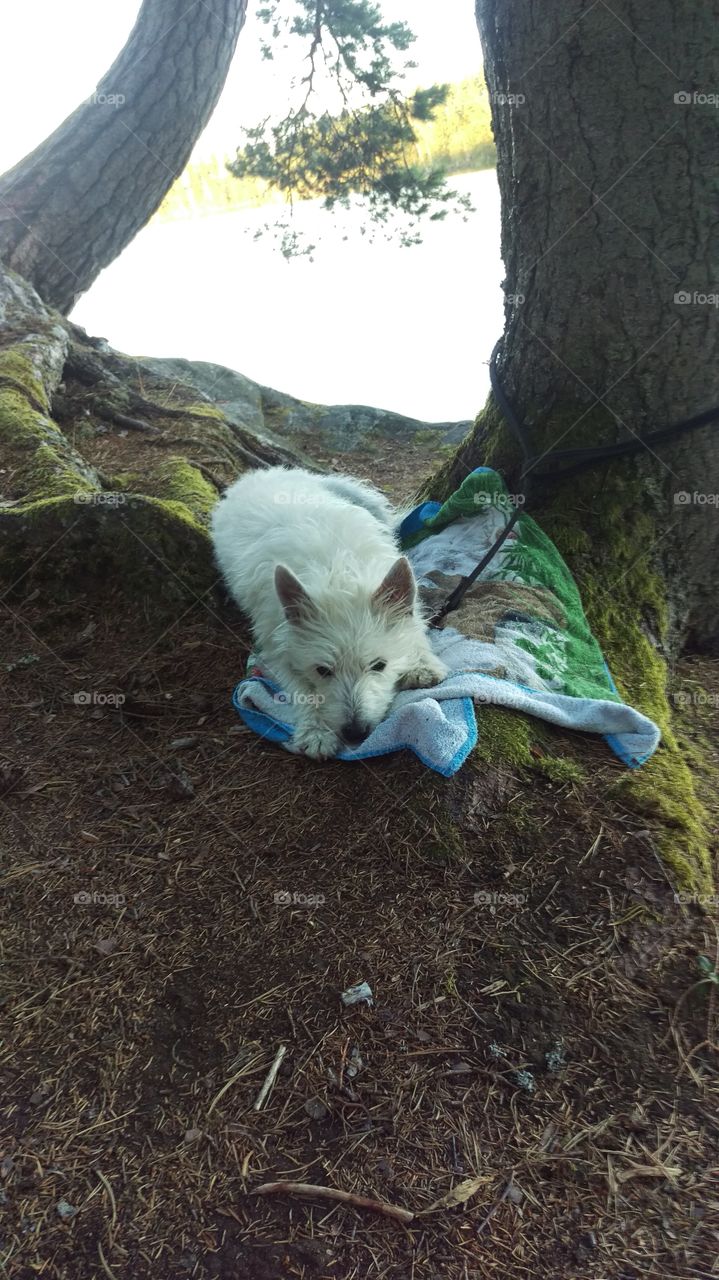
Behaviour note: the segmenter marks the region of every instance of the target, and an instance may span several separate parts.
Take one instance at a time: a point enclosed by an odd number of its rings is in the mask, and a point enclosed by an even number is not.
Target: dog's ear
[[[375,606],[389,608],[394,610],[410,612],[413,608],[416,596],[416,583],[409,560],[403,556],[396,561],[372,596],[372,602]]]
[[[285,613],[287,620],[291,623],[298,624],[312,612],[314,608],[313,602],[296,576],[285,566],[280,564],[276,566],[274,578],[276,591]]]

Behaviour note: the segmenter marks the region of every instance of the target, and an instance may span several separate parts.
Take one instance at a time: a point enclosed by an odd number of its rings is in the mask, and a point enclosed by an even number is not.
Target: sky
[[[330,214],[311,231],[319,252],[312,266],[303,258],[286,262],[270,236],[256,243],[244,228],[248,212],[145,227],[80,300],[72,318],[122,351],[220,361],[254,379],[319,403],[373,403],[426,420],[468,419],[485,396],[485,360],[501,327],[499,200],[493,173],[471,175],[479,194],[477,224],[454,219],[426,227],[426,244],[410,251],[380,243],[371,247],[357,234],[340,235]],[[93,91],[125,43],[140,8],[140,0],[24,0],[2,12],[3,45],[0,68],[0,174],[42,142]],[[283,116],[288,106],[288,78],[301,64],[263,61],[259,44],[269,30],[254,17],[261,0],[249,0],[249,13],[221,99],[193,154],[231,157],[243,140],[242,131],[267,115]],[[379,0],[386,21],[406,21],[418,37],[409,54],[418,65],[405,87],[462,80],[481,71],[481,49],[474,17],[474,0]],[[208,22],[212,0],[185,0]],[[337,316],[337,277],[351,303]],[[397,324],[398,311],[423,318],[421,323]],[[376,299],[393,295],[396,304],[377,308]],[[251,296],[252,307],[236,305]],[[186,265],[178,277],[178,258]]]
[[[46,137],[94,88],[123,46],[141,4],[137,0],[26,0],[3,14],[4,56],[0,62],[0,120],[6,123],[0,135],[0,173],[8,168]],[[406,20],[418,37],[410,55],[418,64],[416,83],[459,80],[480,71],[481,51],[474,16],[474,0],[382,0],[382,12],[388,21]],[[231,155],[241,140],[241,127],[254,124],[264,114],[287,103],[287,80],[280,67],[263,61],[259,54],[259,36],[267,31],[253,16],[260,0],[249,0],[248,17],[220,102],[194,153],[199,156],[215,153]],[[202,0],[195,0],[199,11],[212,21]]]

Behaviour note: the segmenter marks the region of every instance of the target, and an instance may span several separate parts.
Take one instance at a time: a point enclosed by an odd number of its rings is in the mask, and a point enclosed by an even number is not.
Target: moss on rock
[[[39,407],[49,411],[48,399],[44,385],[33,361],[31,348],[26,344],[19,343],[15,346],[0,352],[0,397],[3,387],[13,386],[21,392],[25,398],[30,397]]]
[[[210,590],[214,580],[211,547],[207,532],[186,504],[133,494],[118,502],[118,495],[89,495],[89,500],[79,504],[73,497],[40,500],[23,509],[0,514],[0,575],[10,582],[21,578],[25,589],[51,573],[54,597],[74,594],[80,589],[94,591],[108,590],[151,599],[154,612],[161,614],[180,601],[198,600]]]
[[[211,511],[218,501],[218,493],[215,488],[192,463],[179,455],[162,460],[144,480],[137,479],[137,491],[160,498],[166,503],[182,505],[200,525],[206,526]]]
[[[99,486],[95,472],[72,447],[58,427],[42,410],[48,399],[45,388],[39,379],[31,355],[21,350],[20,345],[0,353],[0,440],[6,465],[12,472],[13,497],[20,496],[22,508],[47,499],[86,493]]]
[[[217,499],[217,489],[184,456],[159,457],[156,464],[106,478],[80,454],[50,415],[50,404],[61,375],[67,344],[67,332],[50,328],[46,339],[37,333],[0,348],[0,439],[10,488],[0,515],[0,573],[9,582],[27,588],[37,579],[50,577],[58,594],[75,590],[80,584],[150,596],[156,609],[205,593],[215,579],[207,527],[209,514]],[[183,405],[187,418],[173,419],[173,429],[190,432],[200,426],[198,443],[232,455],[232,433],[214,404]],[[113,395],[122,397],[123,387],[113,385]]]

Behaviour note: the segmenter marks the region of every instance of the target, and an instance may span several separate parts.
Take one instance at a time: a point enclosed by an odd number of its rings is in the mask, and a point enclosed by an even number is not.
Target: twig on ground
[[[270,1068],[253,1107],[254,1111],[260,1111],[273,1086],[283,1059],[287,1051],[286,1045],[280,1045],[274,1060]]]
[[[254,1190],[254,1194],[266,1196],[277,1193],[283,1193],[308,1198],[323,1198],[371,1210],[405,1223],[412,1222],[416,1216],[413,1212],[385,1202],[371,1199],[335,1188],[292,1182],[272,1182],[263,1184]]]

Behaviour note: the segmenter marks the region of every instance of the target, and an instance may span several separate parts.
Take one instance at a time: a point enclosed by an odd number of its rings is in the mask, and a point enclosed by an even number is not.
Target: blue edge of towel
[[[293,727],[280,721],[271,719],[260,712],[252,712],[240,706],[237,697],[239,684],[233,692],[233,704],[248,727],[264,738],[279,743],[285,743],[292,737]],[[467,739],[450,763],[440,772],[446,777],[452,776],[464,762],[478,740],[477,724],[472,698],[462,698],[463,710],[468,730]],[[427,520],[436,514],[443,504],[431,500],[416,508],[404,519],[399,530],[401,540],[419,531]],[[648,753],[642,756],[632,755],[623,748],[619,739],[614,735],[603,735],[606,742],[615,755],[629,768],[639,768],[649,757]],[[411,744],[398,744],[392,750],[411,749],[426,766],[437,770],[437,766],[426,759]],[[274,694],[282,692],[279,686],[265,677],[259,677],[267,689]],[[612,692],[619,694],[614,681],[605,660],[604,667]],[[381,751],[365,753],[361,759],[367,759],[387,753]],[[338,759],[354,759],[352,752],[338,753]],[[536,692],[526,686],[515,685],[531,695]],[[474,470],[481,472],[490,469],[481,467]]]

